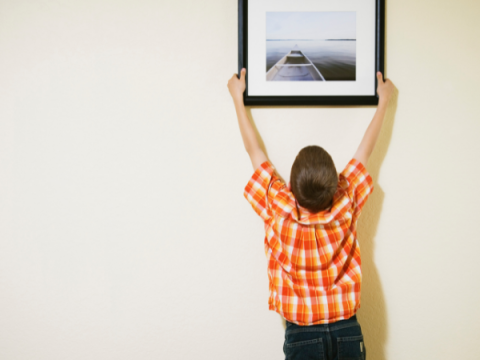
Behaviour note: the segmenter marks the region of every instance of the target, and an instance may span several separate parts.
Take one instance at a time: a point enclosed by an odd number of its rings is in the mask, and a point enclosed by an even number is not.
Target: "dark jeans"
[[[287,360],[366,360],[366,351],[363,340],[363,337],[360,325],[357,321],[356,315],[346,320],[341,320],[336,323],[307,326],[300,326],[286,321],[287,326],[285,334],[284,351]]]

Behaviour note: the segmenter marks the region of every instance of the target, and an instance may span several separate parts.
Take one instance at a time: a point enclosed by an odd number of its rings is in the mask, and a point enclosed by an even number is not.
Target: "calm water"
[[[283,57],[293,49],[295,45],[298,45],[299,49],[310,59],[322,74],[327,81],[356,81],[356,41],[329,41],[322,40],[318,41],[266,41],[267,55],[267,59],[266,72]]]

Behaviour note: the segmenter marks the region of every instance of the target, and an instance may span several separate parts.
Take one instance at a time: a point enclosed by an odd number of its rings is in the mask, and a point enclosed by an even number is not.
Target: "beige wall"
[[[283,333],[281,317],[267,310],[267,279],[261,223],[242,196],[243,188],[252,171],[242,145],[226,83],[237,67],[236,1],[1,0],[0,13],[0,358],[5,360],[104,359],[282,359]],[[360,318],[370,359],[478,359],[480,326],[479,247],[479,117],[480,7],[477,0],[388,1],[386,69],[400,91],[388,114],[382,137],[368,166],[377,186],[360,220],[359,231],[363,259],[364,281]],[[287,177],[295,154],[306,144],[320,144],[331,152],[339,169],[349,160],[376,108],[305,107],[299,108],[254,108],[251,112],[272,160],[283,177]]]

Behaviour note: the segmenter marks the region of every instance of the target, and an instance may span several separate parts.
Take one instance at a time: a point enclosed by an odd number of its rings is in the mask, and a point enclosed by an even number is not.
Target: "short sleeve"
[[[244,190],[244,196],[251,205],[255,212],[265,221],[271,217],[271,213],[268,208],[268,202],[275,197],[278,192],[285,184],[275,175],[275,170],[272,164],[268,160],[258,167],[248,182]]]
[[[373,182],[371,177],[362,163],[355,159],[352,159],[347,165],[341,174],[348,182],[348,187],[347,191],[349,196],[353,201],[355,205],[357,211],[361,211],[365,203],[369,196],[373,191]]]

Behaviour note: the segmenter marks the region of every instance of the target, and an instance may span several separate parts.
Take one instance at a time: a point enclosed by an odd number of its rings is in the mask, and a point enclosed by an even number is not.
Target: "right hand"
[[[383,76],[381,72],[377,72],[377,77],[378,83],[377,92],[379,96],[380,100],[389,102],[388,101],[391,97],[394,91],[394,84],[388,79],[387,78],[384,82],[383,80]]]
[[[230,80],[228,82],[228,88],[231,95],[234,100],[237,100],[242,99],[243,93],[244,92],[246,88],[245,77],[246,73],[246,69],[244,67],[241,71],[241,73],[240,80],[237,75],[238,74],[234,74]]]

